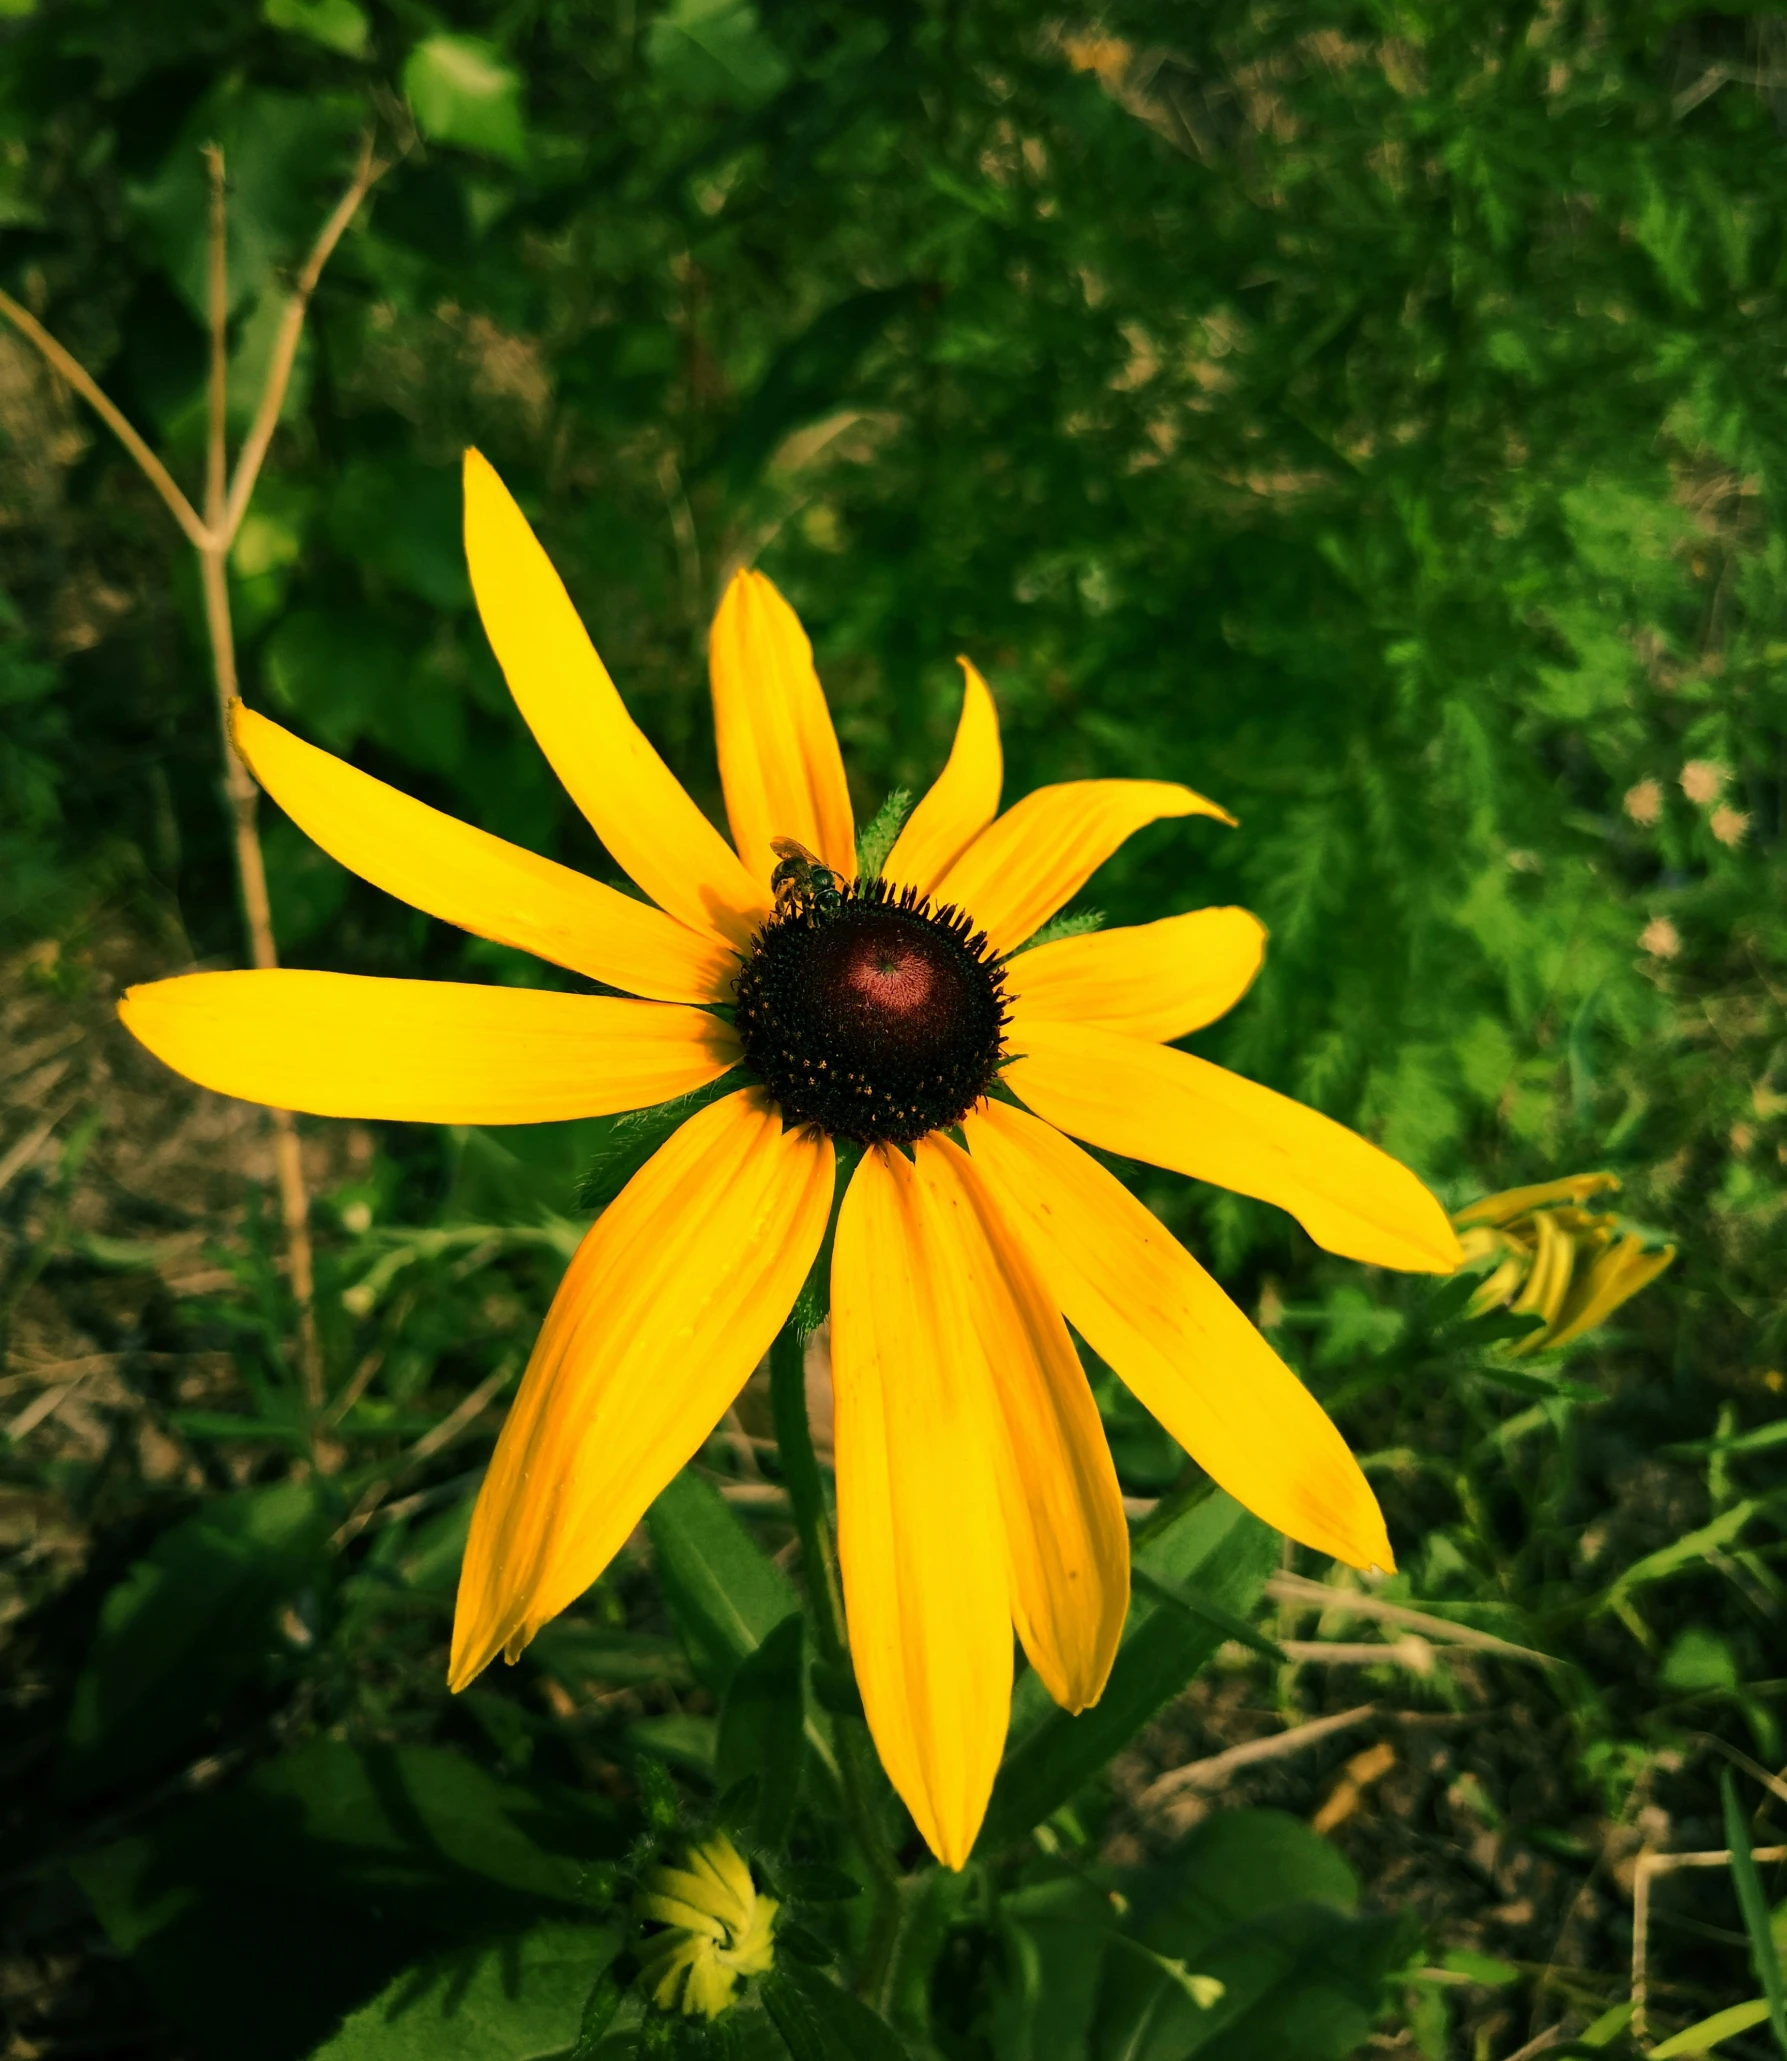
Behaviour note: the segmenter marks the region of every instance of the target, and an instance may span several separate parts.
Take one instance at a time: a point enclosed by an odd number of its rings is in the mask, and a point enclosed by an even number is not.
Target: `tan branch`
[[[1187,1792],[1220,1789],[1234,1772],[1253,1765],[1300,1752],[1337,1733],[1364,1723],[1377,1714],[1377,1704],[1365,1704],[1232,1747],[1207,1758],[1181,1765],[1162,1774],[1136,1799],[1136,1807],[1142,1814],[1156,1811]]]
[[[32,344],[61,379],[84,398],[124,446],[194,546],[203,551],[210,544],[210,532],[176,482],[129,421],[85,369],[22,305],[0,290],[0,313]]]
[[[224,156],[214,144],[204,150],[210,186],[207,286],[211,349],[209,372],[206,490],[208,524],[199,557],[206,626],[212,653],[225,780],[239,885],[254,966],[269,970],[278,964],[263,853],[256,826],[258,791],[231,738],[228,719],[239,689],[227,573],[228,535],[224,520],[227,471],[227,218]],[[295,1120],[290,1110],[272,1109],[270,1115],[290,1288],[299,1313],[298,1359],[305,1398],[313,1417],[322,1410],[326,1393],[314,1302],[314,1258],[309,1226],[309,1200]]]
[[[370,132],[363,142],[356,170],[335,208],[323,226],[286,300],[254,418],[239,456],[220,523],[227,543],[232,542],[246,513],[262,465],[281,414],[310,301],[328,261],[371,187],[389,170],[392,161],[375,156]]]
[[[205,549],[220,552],[227,548],[228,539],[222,528],[227,478],[227,326],[228,320],[226,191],[222,148],[212,143],[203,149],[210,191],[209,196],[206,281],[210,349],[207,403],[205,518],[210,537]],[[234,696],[232,655],[230,699]]]
[[[1567,1665],[1556,1657],[1501,1639],[1495,1635],[1365,1592],[1339,1588],[1290,1573],[1281,1573],[1268,1578],[1265,1592],[1277,1601],[1316,1610],[1333,1611],[1393,1624],[1453,1644],[1512,1659],[1520,1659],[1555,1668]]]
[[[1684,1868],[1728,1867],[1733,1859],[1730,1849],[1676,1853],[1645,1852],[1638,1857],[1634,1869],[1633,1892],[1634,1899],[1631,1996],[1634,2008],[1629,2027],[1634,2038],[1642,2041],[1647,2035],[1648,1975],[1648,1936],[1651,1884],[1656,1875]],[[1752,1859],[1762,1864],[1787,1860],[1787,1845],[1753,1850]]]

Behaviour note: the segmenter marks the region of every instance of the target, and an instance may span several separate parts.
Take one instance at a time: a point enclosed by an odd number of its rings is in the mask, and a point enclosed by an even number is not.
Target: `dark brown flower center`
[[[952,909],[933,910],[918,894],[874,881],[792,897],[755,937],[736,987],[736,1021],[745,1056],[791,1124],[810,1123],[857,1142],[908,1142],[957,1122],[991,1086],[1002,1058],[1004,966],[965,917]]]

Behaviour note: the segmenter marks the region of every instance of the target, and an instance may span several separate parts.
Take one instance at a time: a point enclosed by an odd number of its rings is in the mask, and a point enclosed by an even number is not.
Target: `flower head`
[[[739,1979],[768,1972],[774,1963],[773,1930],[779,1903],[758,1893],[751,1870],[722,1832],[691,1849],[683,1866],[658,1865],[646,1874],[634,1903],[639,1916],[664,1928],[643,1942],[640,1981],[659,2008],[714,2018],[730,2005]]]
[[[1704,806],[1716,801],[1729,775],[1729,769],[1718,760],[1695,759],[1685,763],[1681,769],[1680,784],[1687,799],[1697,805]]]
[[[1742,842],[1748,831],[1751,819],[1749,813],[1735,809],[1726,804],[1721,804],[1712,810],[1708,820],[1709,827],[1715,840],[1728,847],[1734,847]]]
[[[1643,827],[1652,827],[1660,820],[1663,803],[1663,788],[1655,778],[1645,778],[1628,789],[1623,799],[1624,812],[1635,823]]]
[[[1521,1354],[1560,1347],[1597,1326],[1668,1267],[1675,1255],[1674,1245],[1656,1246],[1637,1231],[1624,1228],[1616,1216],[1581,1206],[1593,1196],[1618,1190],[1617,1176],[1601,1173],[1568,1177],[1487,1197],[1454,1214],[1467,1263],[1491,1263],[1468,1307],[1473,1315],[1500,1308],[1541,1318],[1542,1324],[1508,1348]]]
[[[1125,929],[1031,941],[1135,830],[1163,819],[1232,820],[1217,803],[1174,781],[1093,779],[1042,787],[1001,811],[1002,755],[993,696],[970,663],[952,752],[875,870],[858,871],[851,795],[809,644],[792,609],[761,573],[740,572],[722,595],[709,647],[716,736],[731,842],[703,816],[627,713],[545,552],[492,468],[466,458],[466,547],[481,618],[517,705],[566,788],[644,901],[453,821],[238,707],[232,736],[267,792],[338,861],[430,913],[624,992],[595,995],[275,971],[191,975],[130,991],[120,1009],[131,1030],[179,1071],[221,1091],[317,1114],[485,1124],[620,1113],[735,1080],[669,1136],[582,1240],[553,1302],[476,1503],[459,1591],[449,1678],[460,1689],[585,1591],[726,1409],[789,1315],[832,1217],[839,1139],[862,1148],[838,1210],[830,1276],[839,1552],[853,1661],[877,1751],[926,1840],[953,1867],[971,1850],[1005,1740],[1015,1631],[1048,1693],[1071,1711],[1098,1699],[1128,1607],[1128,1538],[1116,1476],[1069,1322],[1218,1484],[1282,1532],[1358,1567],[1394,1564],[1372,1489],[1320,1406],[1188,1251],[1075,1139],[1279,1205],[1328,1251],[1385,1266],[1448,1274],[1462,1255],[1445,1212],[1408,1169],[1334,1121],[1175,1046],[1240,1001],[1261,962],[1266,933],[1246,910],[1212,907]]]
[[[1676,926],[1668,917],[1658,916],[1651,919],[1640,934],[1638,942],[1643,950],[1652,957],[1667,960],[1678,956],[1682,948],[1681,936]]]

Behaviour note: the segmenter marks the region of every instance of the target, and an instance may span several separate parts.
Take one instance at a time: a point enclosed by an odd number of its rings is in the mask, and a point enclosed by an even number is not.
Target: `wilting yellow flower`
[[[685,1867],[658,1865],[645,1876],[634,1905],[640,1916],[669,1928],[643,1942],[640,1980],[659,2008],[714,2018],[730,2004],[739,1979],[767,1972],[774,1964],[773,1931],[778,1902],[758,1893],[749,1867],[722,1832],[692,1849]]]
[[[1541,1317],[1544,1324],[1509,1346],[1515,1354],[1554,1349],[1588,1332],[1661,1274],[1676,1256],[1674,1245],[1655,1247],[1612,1215],[1582,1207],[1591,1197],[1619,1189],[1617,1176],[1603,1172],[1570,1177],[1489,1196],[1453,1214],[1467,1263],[1494,1262],[1467,1307],[1473,1315],[1500,1308]]]
[[[1128,1542],[1117,1482],[1069,1322],[1217,1482],[1278,1530],[1354,1566],[1393,1565],[1376,1498],[1328,1417],[1218,1285],[1122,1184],[1066,1135],[1284,1207],[1329,1251],[1392,1268],[1450,1273],[1461,1252],[1445,1212],[1408,1169],[1328,1118],[1170,1044],[1231,1008],[1258,970],[1265,932],[1245,910],[1218,907],[1020,950],[1134,830],[1162,818],[1226,814],[1189,788],[1162,781],[1089,779],[1040,788],[1001,814],[1002,758],[994,703],[971,665],[952,753],[874,880],[856,881],[851,797],[807,637],[767,578],[741,572],[721,599],[709,652],[720,769],[733,843],[720,838],[628,715],[544,551],[491,467],[474,452],[466,460],[466,546],[482,621],[517,704],[574,801],[649,901],[628,896],[440,814],[241,709],[234,738],[269,795],[340,863],[429,913],[645,999],[280,971],[196,974],[130,991],[123,1020],[171,1066],[219,1091],[316,1114],[466,1124],[532,1122],[634,1110],[702,1087],[742,1064],[746,1084],[687,1119],[589,1230],[553,1302],[476,1504],[458,1597],[450,1680],[459,1689],[585,1592],[722,1415],[780,1329],[820,1248],[834,1196],[834,1136],[864,1146],[837,1218],[830,1283],[840,1557],[855,1670],[881,1760],[933,1850],[958,1867],[974,1842],[1008,1727],[1013,1627],[1056,1701],[1077,1711],[1101,1694],[1128,1606]]]

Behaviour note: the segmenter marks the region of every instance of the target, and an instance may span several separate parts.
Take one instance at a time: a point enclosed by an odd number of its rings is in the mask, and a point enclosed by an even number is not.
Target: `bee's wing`
[[[785,837],[775,837],[770,840],[771,848],[782,861],[799,861],[810,867],[817,866],[819,862],[817,856],[797,840]]]

